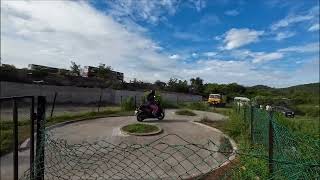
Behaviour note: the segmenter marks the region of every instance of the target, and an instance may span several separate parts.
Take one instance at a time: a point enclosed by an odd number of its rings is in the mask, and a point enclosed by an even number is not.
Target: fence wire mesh
[[[272,169],[271,174],[268,175],[268,178],[273,179],[320,179],[320,157],[319,153],[320,145],[320,140],[317,138],[295,132],[281,123],[281,119],[283,117],[275,112],[265,110],[249,106],[239,106],[235,108],[237,113],[243,120],[248,128],[251,144],[250,154],[245,153],[249,149],[243,149],[237,152],[240,156],[252,156],[253,154],[260,159],[265,159],[266,167],[270,163],[272,164],[268,167]],[[238,175],[241,170],[241,166],[231,170],[228,174],[232,174],[232,178],[236,174]],[[271,127],[273,131],[268,131]],[[268,135],[272,132],[271,137]],[[271,152],[271,154],[267,154]]]
[[[230,157],[234,155],[232,151],[224,152],[219,151],[220,146],[210,140],[204,144],[196,144],[188,142],[176,135],[166,135],[146,145],[121,143],[116,145],[105,140],[101,140],[94,142],[86,142],[79,144],[68,144],[65,140],[57,139],[47,133],[45,140],[44,175],[44,179],[136,179],[198,179],[207,175],[206,174],[228,162]],[[171,144],[167,142],[167,137],[181,139],[181,144]],[[30,173],[28,169],[21,179],[30,179]],[[39,156],[36,163],[39,163]]]

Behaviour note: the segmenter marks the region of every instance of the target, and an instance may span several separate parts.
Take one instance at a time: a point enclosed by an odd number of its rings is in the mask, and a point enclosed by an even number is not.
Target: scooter
[[[139,106],[140,107],[135,110],[135,114],[137,118],[137,121],[141,122],[145,119],[150,118],[158,118],[156,119],[160,120],[164,119],[165,115],[164,109],[161,107],[158,101],[156,101],[156,105],[158,106],[158,110],[156,114],[157,115],[153,115],[152,113],[152,109],[147,105],[143,105]]]

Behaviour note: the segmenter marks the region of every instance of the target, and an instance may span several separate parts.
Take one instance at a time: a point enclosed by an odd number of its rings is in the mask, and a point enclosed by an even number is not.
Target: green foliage
[[[47,76],[48,76],[49,73],[48,72],[46,69],[36,69],[32,71],[32,76],[38,78],[43,78]]]
[[[319,105],[309,104],[301,104],[294,107],[294,109],[296,114],[298,114],[310,117],[319,117],[320,115],[320,110]]]
[[[176,79],[177,78],[170,78],[169,82],[167,84],[167,90],[171,91],[178,92],[188,93],[189,91],[189,87],[187,82],[185,79],[184,81]]]
[[[102,79],[107,79],[111,77],[111,73],[112,69],[111,66],[107,66],[104,64],[100,63],[97,70],[97,76]]]
[[[1,64],[0,69],[2,72],[16,72],[17,70],[17,68],[13,65],[5,64]]]
[[[125,125],[127,126],[122,127],[122,131],[123,130],[130,133],[149,133],[154,132],[159,130],[160,129],[156,126],[147,124],[138,123],[134,123],[136,124]]]
[[[155,85],[157,89],[164,90],[166,86],[166,83],[159,80],[158,80],[156,81],[155,81],[154,85]]]
[[[121,109],[126,111],[133,110],[136,108],[135,105],[134,99],[133,97],[129,97],[125,99],[121,104]]]
[[[203,92],[204,89],[203,80],[199,77],[195,78],[192,78],[190,79],[191,85],[190,84],[191,90],[194,94],[195,93],[199,94]]]
[[[65,69],[59,69],[59,73],[58,74],[62,76],[67,76],[67,75],[70,75],[69,71]],[[79,73],[81,73],[79,72]],[[80,75],[80,74],[79,75]]]
[[[281,114],[275,114],[276,116],[277,122],[278,122],[285,127],[286,127],[292,131],[293,132],[299,134],[312,136],[318,138],[320,137],[319,133],[320,125],[319,118],[317,117],[311,118],[313,117],[297,116],[293,119],[291,118],[287,118],[285,117]]]
[[[80,76],[80,70],[81,66],[72,61],[71,60],[71,64],[70,68],[72,73],[78,76]]]
[[[179,110],[174,113],[178,115],[192,116],[196,116],[197,115],[193,112],[189,110],[185,109],[181,110]]]

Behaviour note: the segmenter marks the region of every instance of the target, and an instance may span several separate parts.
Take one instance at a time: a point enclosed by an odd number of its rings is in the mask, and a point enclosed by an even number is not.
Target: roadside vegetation
[[[267,179],[268,172],[267,161],[262,159],[256,158],[253,156],[243,156],[239,155],[235,160],[231,162],[232,166],[228,169],[224,169],[224,172],[221,172],[219,177],[217,179],[221,178],[234,179]],[[255,154],[260,153],[250,148],[251,145],[249,139],[249,135],[248,128],[245,124],[241,117],[236,114],[232,109],[228,112],[229,118],[225,121],[211,121],[206,117],[202,118],[199,122],[218,129],[219,129],[235,140],[239,149],[248,149],[249,151],[245,153],[250,153]],[[227,148],[223,146],[219,147],[219,151]],[[229,143],[223,142],[227,145]]]
[[[190,110],[184,109],[180,110],[178,110],[174,113],[178,115],[191,116],[196,116],[196,114]]]

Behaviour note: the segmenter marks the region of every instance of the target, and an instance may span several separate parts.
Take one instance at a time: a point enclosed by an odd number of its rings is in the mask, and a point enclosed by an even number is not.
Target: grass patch
[[[180,108],[185,108],[195,110],[208,111],[210,110],[209,106],[206,102],[202,101],[198,102],[190,102],[182,103],[178,106],[180,106]]]
[[[65,114],[46,119],[46,127],[59,123],[67,121],[76,120],[84,120],[101,118],[106,117],[122,116],[126,116],[133,115],[134,111],[124,111],[119,109],[121,108],[113,108],[115,107],[98,112],[87,112],[75,114],[74,113],[70,114]],[[12,151],[13,149],[13,122],[11,121],[1,121],[0,126],[1,133],[0,140],[0,156]],[[26,140],[30,135],[30,121],[28,120],[20,120],[22,121],[18,121],[18,131],[19,129],[18,138],[19,144],[20,144]]]
[[[282,116],[284,115],[279,114],[278,116],[277,114],[277,122],[291,130],[293,132],[298,134],[311,136],[317,138],[319,138],[320,136],[319,132],[320,126],[319,117],[318,117],[298,116],[298,115],[293,118],[289,118]]]
[[[230,116],[230,115],[232,112],[232,108],[228,107],[219,107],[217,108],[213,108],[211,111],[215,113],[221,114],[226,116]]]
[[[174,113],[178,115],[192,116],[196,116],[197,115],[193,112],[189,110],[185,109],[183,110],[179,110]]]
[[[138,123],[134,123],[136,124],[132,124],[124,126],[122,129],[123,130],[130,133],[149,133],[158,131],[160,129],[156,126],[147,124]]]
[[[215,128],[219,129],[236,141],[239,149],[248,150],[242,153],[253,154],[259,154],[263,153],[262,148],[252,149],[250,144],[248,132],[248,128],[240,116],[230,108],[224,111],[230,116],[227,120],[223,121],[210,121],[207,117],[203,117],[199,122]],[[233,166],[228,169],[224,169],[224,172],[221,173],[217,179],[221,178],[225,178],[226,175],[231,179],[267,179],[268,172],[267,161],[263,159],[252,156],[240,155],[237,159]],[[228,153],[232,147],[230,141],[227,139],[220,138],[220,142],[219,151],[223,152],[223,154],[228,155]]]

